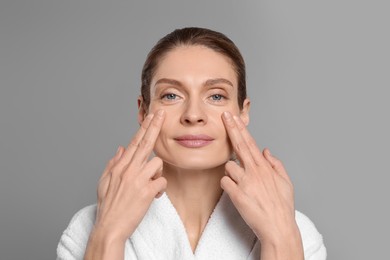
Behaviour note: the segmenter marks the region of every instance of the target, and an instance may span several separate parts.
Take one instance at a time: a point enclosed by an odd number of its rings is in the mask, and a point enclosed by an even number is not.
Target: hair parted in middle
[[[145,109],[149,108],[150,100],[150,84],[159,63],[166,54],[178,47],[183,46],[204,46],[224,55],[229,58],[236,73],[238,81],[238,105],[241,110],[243,107],[243,103],[247,96],[246,91],[246,73],[244,60],[239,50],[232,40],[223,34],[206,28],[188,27],[187,28],[177,29],[167,35],[159,40],[156,45],[152,48],[147,57],[142,70],[141,83],[141,93],[143,100],[143,104]]]

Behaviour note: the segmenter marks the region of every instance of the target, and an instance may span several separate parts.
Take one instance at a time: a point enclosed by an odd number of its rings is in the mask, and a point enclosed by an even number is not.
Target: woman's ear
[[[145,104],[142,96],[140,95],[137,100],[138,104],[138,119],[139,125],[141,125],[147,115],[147,112],[145,108]]]
[[[249,114],[250,106],[250,102],[249,98],[246,98],[243,103],[243,107],[240,113],[240,118],[243,122],[246,125],[244,126],[248,126],[249,122]]]

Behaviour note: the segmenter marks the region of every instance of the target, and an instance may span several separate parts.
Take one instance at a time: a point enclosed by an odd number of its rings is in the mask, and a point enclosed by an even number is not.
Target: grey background
[[[136,130],[136,98],[139,92],[141,68],[147,53],[157,40],[174,29],[189,26],[207,27],[225,33],[239,46],[247,63],[248,87],[252,103],[250,130],[261,147],[268,146],[283,161],[295,185],[296,193],[296,208],[310,217],[324,237],[330,259],[388,259],[389,227],[388,150],[389,144],[389,74],[390,68],[389,5],[387,1],[210,1],[189,2],[181,1],[2,1],[0,5],[0,205],[0,259],[54,259],[58,240],[75,212],[87,205],[95,203],[97,182],[107,161],[115,152],[118,145],[126,145]]]

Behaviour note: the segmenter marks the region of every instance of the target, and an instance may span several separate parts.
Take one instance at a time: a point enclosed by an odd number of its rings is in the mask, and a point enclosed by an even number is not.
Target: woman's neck
[[[166,192],[179,215],[185,227],[193,250],[194,250],[203,230],[206,225],[208,220],[220,198],[222,193],[222,189],[219,182],[224,175],[224,165],[218,167],[213,169],[203,170],[192,170],[180,169],[168,164],[164,164],[163,169],[163,175],[168,181]]]

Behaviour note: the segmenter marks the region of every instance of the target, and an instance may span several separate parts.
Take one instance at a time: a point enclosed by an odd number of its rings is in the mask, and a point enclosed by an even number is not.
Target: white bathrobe
[[[260,260],[260,244],[253,232],[246,224],[235,208],[227,194],[223,193],[206,226],[197,245],[195,253],[193,253],[183,224],[177,212],[165,192],[162,197],[154,200],[139,226],[125,244],[125,259],[138,260],[238,260]],[[83,259],[90,232],[95,221],[96,211],[96,204],[84,208],[75,214],[67,228],[62,235],[57,248],[57,259],[66,260]],[[326,260],[326,250],[321,236],[311,221],[304,215],[296,210],[296,220],[302,236],[305,258],[307,260]]]

